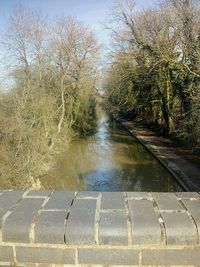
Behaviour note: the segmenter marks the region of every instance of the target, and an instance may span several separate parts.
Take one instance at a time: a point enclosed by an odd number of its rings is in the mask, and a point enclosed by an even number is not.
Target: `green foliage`
[[[199,114],[199,106],[200,58],[199,25],[200,11],[198,2],[192,1],[171,0],[165,1],[159,7],[145,10],[141,12],[137,11],[132,1],[126,1],[120,5],[115,14],[122,30],[117,32],[116,45],[119,44],[118,48],[113,55],[113,62],[109,67],[105,85],[105,89],[108,103],[116,113],[129,113],[131,109],[138,117],[149,123],[155,123],[160,126],[162,132],[174,135],[186,141],[196,147],[200,147]],[[118,36],[123,36],[120,40]]]
[[[135,98],[133,93],[134,91],[134,81],[135,79],[133,70],[133,66],[132,62],[127,59],[123,58],[121,60],[119,56],[119,61],[113,63],[107,73],[107,78],[105,84],[105,88],[107,95],[107,101],[110,106],[113,110],[113,112],[126,112],[131,110],[132,109],[135,102]]]

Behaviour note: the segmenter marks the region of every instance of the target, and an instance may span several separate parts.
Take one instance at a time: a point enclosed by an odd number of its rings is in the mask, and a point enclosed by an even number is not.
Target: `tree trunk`
[[[64,75],[62,72],[61,77],[61,95],[62,107],[62,111],[60,119],[58,125],[58,135],[61,131],[61,128],[63,123],[65,112],[65,106],[64,91]]]

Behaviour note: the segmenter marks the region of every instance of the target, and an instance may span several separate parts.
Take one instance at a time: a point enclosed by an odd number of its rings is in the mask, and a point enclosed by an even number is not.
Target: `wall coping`
[[[42,264],[66,264],[79,265],[83,264],[136,265],[163,265],[200,264],[200,194],[196,192],[158,193],[154,192],[83,192],[20,190],[1,190],[0,195],[0,223],[1,227],[0,240],[0,262],[7,266],[13,264],[23,266]]]

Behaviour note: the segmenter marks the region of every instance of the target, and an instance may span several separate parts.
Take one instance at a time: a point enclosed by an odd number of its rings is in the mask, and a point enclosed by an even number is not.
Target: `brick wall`
[[[41,266],[88,265],[126,265],[130,266],[155,265],[200,265],[200,194],[187,192],[171,193],[147,193],[143,192],[113,193],[83,192],[45,191],[10,191],[0,191],[0,224],[1,228],[0,241],[0,266]]]

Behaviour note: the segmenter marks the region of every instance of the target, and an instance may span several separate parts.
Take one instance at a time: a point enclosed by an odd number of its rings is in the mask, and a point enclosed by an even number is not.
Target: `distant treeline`
[[[165,0],[160,5],[153,8],[147,8],[141,11],[135,6],[133,1],[126,1],[122,1],[113,11],[113,21],[112,34],[114,42],[113,45],[112,60],[107,70],[107,75],[104,85],[106,91],[107,103],[114,113],[128,115],[134,115],[140,118],[145,122],[157,125],[161,132],[175,136],[189,144],[191,148],[200,149],[200,14],[199,1],[191,0]]]
[[[0,184],[2,188],[19,187],[39,187],[40,183],[35,179],[49,169],[53,163],[52,156],[66,149],[73,135],[86,135],[92,131],[95,123],[94,116],[97,71],[96,64],[98,56],[99,46],[90,30],[73,18],[65,17],[60,18],[52,24],[37,12],[18,6],[10,16],[7,27],[0,41],[7,60],[7,67],[9,76],[8,89],[0,92]]]

